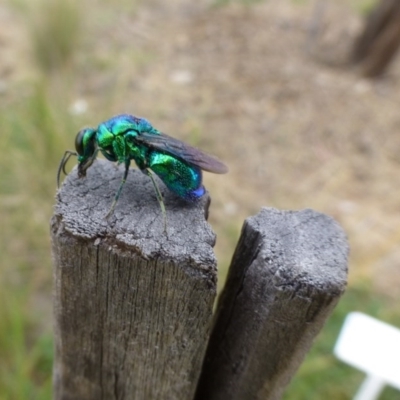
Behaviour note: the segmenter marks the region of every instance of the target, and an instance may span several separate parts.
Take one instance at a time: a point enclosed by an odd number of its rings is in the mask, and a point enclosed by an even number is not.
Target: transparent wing
[[[223,174],[228,172],[228,167],[216,158],[206,153],[179,140],[162,133],[158,134],[143,132],[133,139],[139,144],[145,145],[170,154],[175,156],[206,171],[218,174]]]

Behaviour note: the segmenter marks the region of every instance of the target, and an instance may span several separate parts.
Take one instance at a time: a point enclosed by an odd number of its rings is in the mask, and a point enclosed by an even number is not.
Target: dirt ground
[[[374,81],[363,79],[357,71],[346,63],[347,54],[363,22],[361,15],[345,1],[328,1],[322,14],[313,20],[315,2],[282,0],[278,2],[266,1],[246,6],[235,1],[219,7],[205,1],[175,0],[167,3],[160,0],[151,0],[131,7],[125,4],[118,10],[113,2],[89,0],[82,3],[84,19],[82,37],[74,62],[74,78],[67,95],[72,106],[80,101],[88,105],[88,112],[78,118],[92,125],[117,113],[127,112],[148,118],[157,128],[217,155],[230,167],[230,173],[225,176],[205,175],[205,183],[213,199],[210,222],[218,233],[217,255],[224,266],[228,263],[243,220],[265,206],[287,209],[312,208],[333,216],[346,230],[351,246],[350,281],[371,277],[378,292],[389,293],[400,285],[399,259],[400,255],[400,166],[399,162],[400,138],[400,63],[396,60],[385,77]],[[5,91],[36,74],[29,52],[29,34],[22,18],[16,11],[1,7],[0,20],[14,22],[0,25],[0,41],[3,57],[0,67],[0,91]]]

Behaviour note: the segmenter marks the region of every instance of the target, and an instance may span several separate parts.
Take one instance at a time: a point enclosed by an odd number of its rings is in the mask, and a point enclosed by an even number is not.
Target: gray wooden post
[[[61,400],[193,399],[209,333],[213,304],[216,294],[216,263],[212,249],[216,237],[205,220],[209,204],[208,197],[196,204],[189,204],[179,199],[167,190],[163,190],[168,220],[168,240],[163,231],[163,218],[150,179],[139,171],[131,170],[114,214],[107,221],[104,217],[110,206],[124,171],[105,161],[97,160],[89,170],[86,178],[78,179],[75,170],[68,176],[58,194],[55,212],[51,222],[52,245],[54,262],[54,302],[55,334],[54,399]]]
[[[275,400],[280,399],[284,389],[300,364],[318,333],[346,287],[348,246],[345,234],[333,219],[311,210],[295,212],[265,208],[257,215],[246,220],[230,268],[227,282],[217,307],[216,316],[197,393],[196,400],[251,400],[256,399]]]

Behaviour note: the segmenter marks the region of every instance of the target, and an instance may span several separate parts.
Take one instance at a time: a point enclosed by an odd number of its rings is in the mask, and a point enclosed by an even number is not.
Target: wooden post
[[[57,197],[57,203],[51,226],[54,266],[54,308],[55,330],[54,395],[55,400],[193,399],[209,334],[213,304],[216,294],[216,263],[212,249],[216,237],[206,222],[209,201],[207,197],[198,204],[187,204],[165,189],[164,196],[168,220],[168,239],[163,231],[163,217],[150,179],[138,170],[131,170],[114,213],[107,221],[105,217],[122,178],[123,171],[107,161],[97,160],[89,170],[86,179],[77,179],[76,169],[67,177]]]
[[[368,77],[375,77],[383,74],[389,64],[393,59],[400,45],[400,2],[397,0],[380,0],[378,4],[371,12],[362,33],[357,39],[354,46],[352,54],[352,60],[355,64],[359,64],[363,74]]]
[[[346,287],[348,246],[345,235],[337,223],[329,217],[311,210],[295,212],[264,209],[257,215],[246,220],[231,265],[226,285],[217,306],[216,317],[197,393],[196,400],[245,400],[262,399],[275,400],[280,399],[284,389],[300,364],[318,333]]]

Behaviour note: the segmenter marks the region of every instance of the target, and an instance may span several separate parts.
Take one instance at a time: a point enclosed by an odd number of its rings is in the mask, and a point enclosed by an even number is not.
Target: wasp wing
[[[172,155],[200,168],[206,171],[218,174],[223,174],[228,172],[228,167],[216,158],[206,153],[179,140],[160,132],[158,134],[146,132],[142,132],[134,138],[135,142]]]

